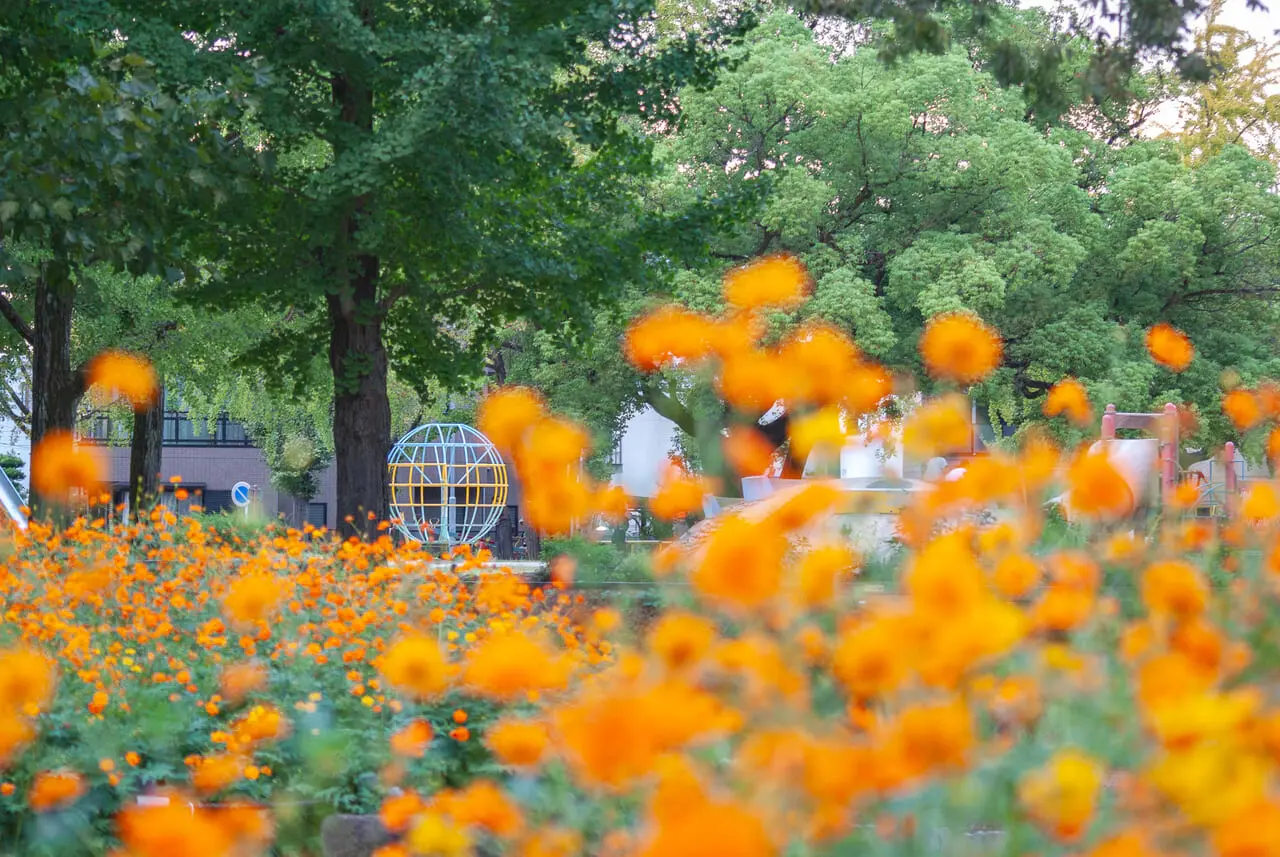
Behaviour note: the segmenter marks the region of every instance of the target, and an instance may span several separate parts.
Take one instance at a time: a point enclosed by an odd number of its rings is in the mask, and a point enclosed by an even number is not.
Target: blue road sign
[[[248,507],[251,497],[251,486],[246,482],[241,481],[234,484],[231,490],[231,498],[233,503],[238,507]]]

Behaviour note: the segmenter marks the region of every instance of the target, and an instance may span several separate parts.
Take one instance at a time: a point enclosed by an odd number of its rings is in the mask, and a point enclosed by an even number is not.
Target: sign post
[[[234,505],[240,508],[244,509],[245,517],[248,518],[248,511],[252,495],[252,487],[249,483],[242,481],[238,481],[233,486],[231,490],[231,498]]]

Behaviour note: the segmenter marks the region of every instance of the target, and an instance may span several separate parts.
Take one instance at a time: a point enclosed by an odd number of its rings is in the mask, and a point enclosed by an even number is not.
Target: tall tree
[[[743,54],[712,90],[684,95],[685,122],[669,142],[665,193],[722,194],[745,184],[763,188],[758,209],[715,240],[709,261],[679,274],[667,294],[632,294],[620,316],[602,315],[594,337],[577,342],[527,330],[516,336],[507,362],[512,380],[538,385],[560,405],[588,419],[602,439],[617,435],[628,414],[647,403],[687,430],[715,416],[716,398],[703,380],[678,370],[643,378],[612,355],[627,317],[664,298],[713,312],[720,308],[719,278],[727,267],[765,252],[786,251],[801,256],[814,276],[814,296],[798,313],[771,316],[774,336],[814,316],[847,330],[866,353],[895,367],[917,370],[916,341],[927,318],[953,309],[976,312],[1000,330],[1006,341],[1006,366],[973,394],[995,421],[1020,427],[1039,421],[1044,392],[1066,374],[1084,379],[1099,402],[1144,411],[1170,401],[1189,404],[1202,415],[1196,439],[1208,446],[1233,435],[1217,412],[1221,370],[1238,365],[1248,381],[1272,373],[1279,230],[1270,164],[1233,147],[1195,167],[1182,163],[1173,144],[1114,136],[1116,126],[1101,116],[1044,127],[1019,92],[1000,89],[968,52],[916,57],[887,69],[866,51],[833,57],[794,16],[779,13],[749,34]],[[1191,330],[1202,354],[1192,371],[1178,377],[1157,369],[1143,352],[1142,331],[1159,320]]]
[[[1211,157],[1231,145],[1243,145],[1257,154],[1276,162],[1280,154],[1280,41],[1265,38],[1225,23],[1221,18],[1225,0],[1213,0],[1202,28],[1197,30],[1195,40],[1196,48],[1212,59],[1213,69],[1208,80],[1192,88],[1183,101],[1179,118],[1182,124],[1174,133],[1185,148],[1188,160],[1197,161]]]
[[[0,211],[0,313],[31,350],[32,399],[30,409],[31,439],[36,444],[50,429],[72,429],[78,403],[85,390],[85,371],[71,360],[71,329],[77,290],[85,271],[96,266],[177,277],[195,275],[182,247],[182,217],[192,206],[215,204],[222,191],[212,187],[208,165],[220,150],[220,136],[207,119],[208,93],[191,90],[179,100],[157,89],[146,62],[116,38],[92,5],[53,3],[4,4],[0,12]],[[45,499],[33,494],[32,506],[43,507]]]
[[[134,47],[157,59],[174,85],[214,79],[242,89],[253,113],[240,129],[244,152],[258,171],[254,193],[237,200],[237,214],[210,224],[203,253],[219,262],[207,284],[211,300],[265,300],[311,312],[309,335],[277,336],[257,353],[283,369],[327,350],[334,386],[333,433],[336,455],[339,517],[362,522],[387,515],[385,461],[391,439],[388,366],[417,381],[474,375],[496,328],[512,315],[561,320],[581,316],[622,277],[647,275],[658,267],[655,251],[675,254],[700,242],[700,229],[689,212],[644,210],[636,180],[651,170],[650,148],[631,118],[677,119],[677,88],[711,73],[714,59],[691,39],[656,46],[647,0],[435,3],[351,0],[301,8],[291,0],[182,0],[162,5],[122,0],[118,26]]]

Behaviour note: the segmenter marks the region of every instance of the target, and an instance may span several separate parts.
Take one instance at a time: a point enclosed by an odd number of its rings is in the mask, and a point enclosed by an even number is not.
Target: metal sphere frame
[[[494,529],[507,503],[509,484],[506,464],[491,441],[473,427],[456,423],[430,423],[412,429],[395,443],[388,458],[392,516],[399,531],[407,538],[420,543],[451,545],[477,542]]]

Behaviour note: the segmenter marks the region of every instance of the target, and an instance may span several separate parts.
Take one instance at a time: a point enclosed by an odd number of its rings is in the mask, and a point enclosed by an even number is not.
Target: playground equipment
[[[27,516],[23,510],[25,504],[13,483],[4,471],[0,469],[0,506],[8,518],[21,530],[26,530],[28,525]]]
[[[1172,502],[1178,480],[1190,481],[1200,489],[1196,510],[1211,515],[1233,512],[1247,482],[1245,461],[1238,453],[1234,442],[1225,442],[1221,454],[1193,464],[1184,470],[1179,467],[1179,421],[1176,405],[1165,404],[1162,413],[1119,413],[1113,404],[1107,405],[1102,419],[1101,440],[1094,444],[1091,451],[1104,447],[1108,456],[1125,477],[1139,502],[1150,481],[1150,470],[1158,464],[1160,498],[1164,506]],[[1115,438],[1119,429],[1134,429],[1156,434],[1155,438],[1127,439]]]
[[[388,460],[391,494],[391,512],[399,530],[405,537],[417,542],[450,545],[476,542],[489,533],[496,525],[507,503],[509,484],[506,464],[491,441],[476,429],[466,425],[433,423],[417,427],[406,434],[393,446]]]

